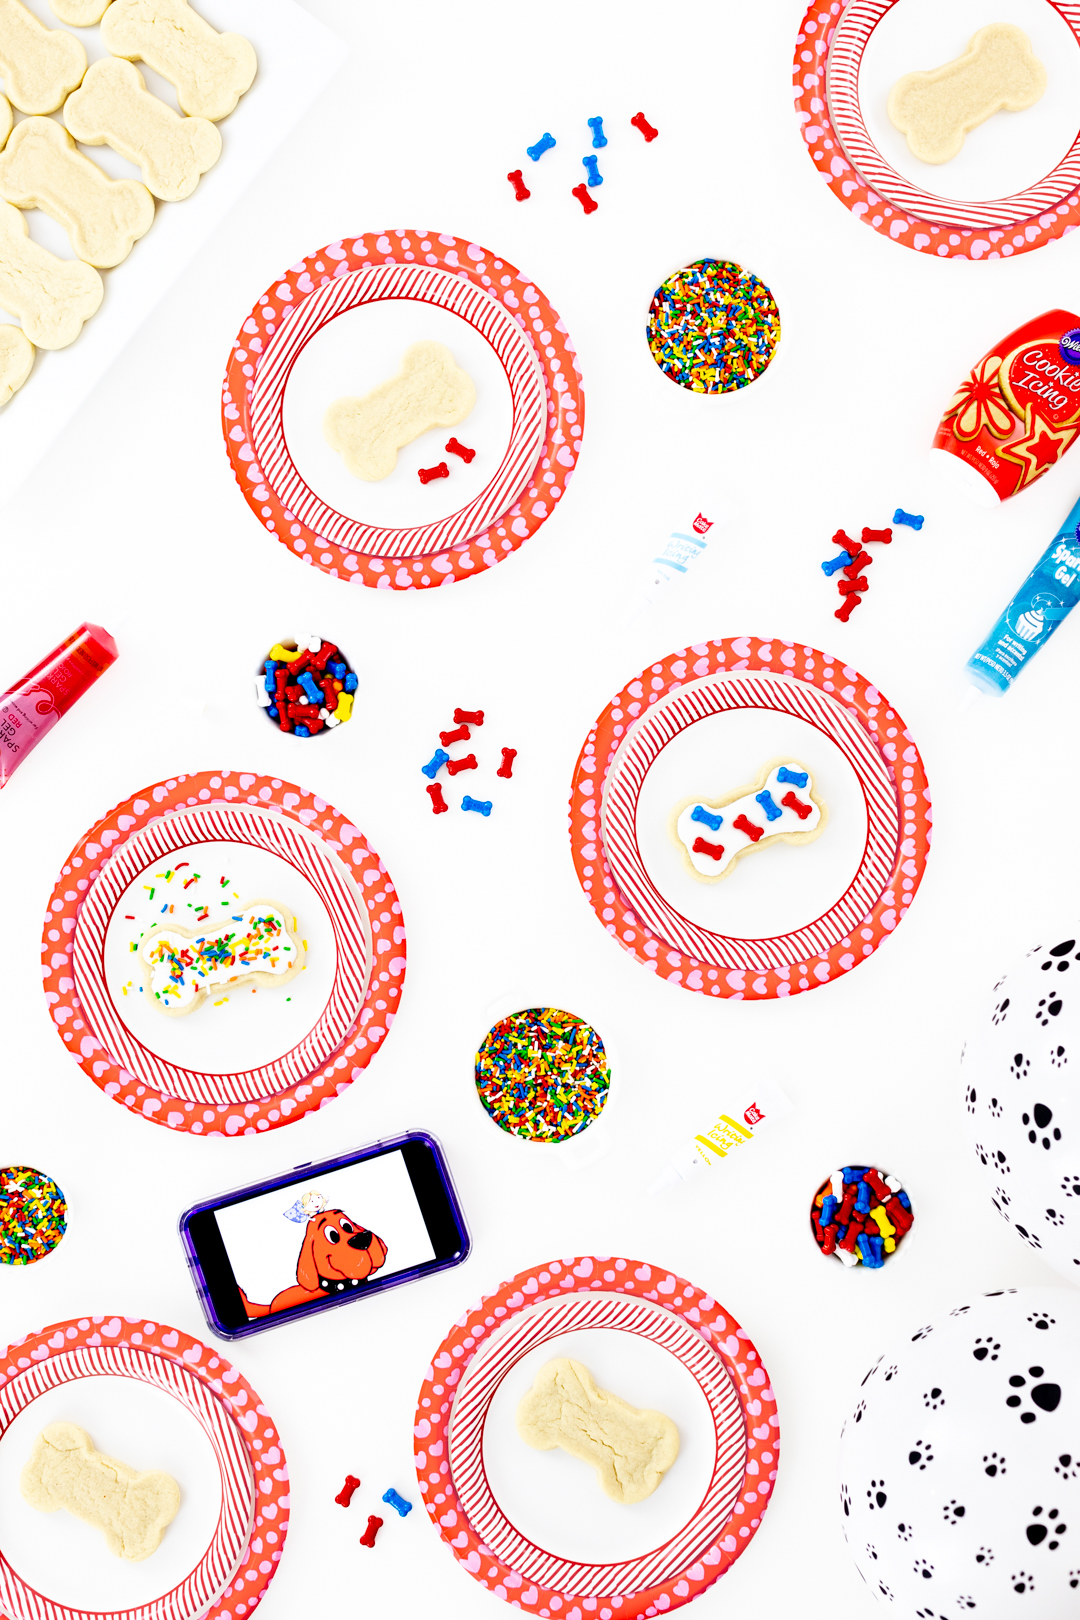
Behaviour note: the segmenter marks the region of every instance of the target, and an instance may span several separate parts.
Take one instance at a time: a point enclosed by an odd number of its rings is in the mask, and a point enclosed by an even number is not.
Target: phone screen
[[[189,1213],[182,1224],[189,1246],[193,1244],[215,1314],[225,1330],[235,1330],[287,1312],[368,1292],[394,1278],[462,1259],[469,1246],[430,1139],[410,1138],[386,1151],[369,1153],[350,1162],[332,1161]]]

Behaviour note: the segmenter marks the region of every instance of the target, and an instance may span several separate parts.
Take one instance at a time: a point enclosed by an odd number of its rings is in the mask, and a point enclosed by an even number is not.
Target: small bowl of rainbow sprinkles
[[[256,700],[269,720],[282,732],[303,739],[330,732],[351,719],[358,679],[348,660],[336,643],[312,634],[298,641],[290,638],[277,641],[263,660],[255,677]]]
[[[612,1072],[610,1051],[594,1025],[560,1005],[516,998],[497,1005],[487,1013],[491,1023],[475,1054],[473,1075],[477,1097],[491,1120],[509,1137],[530,1145],[560,1145],[559,1158],[575,1164],[583,1162],[581,1137],[589,1132],[588,1159],[592,1160],[605,1145],[606,1131],[595,1134],[598,1121],[608,1119]]]

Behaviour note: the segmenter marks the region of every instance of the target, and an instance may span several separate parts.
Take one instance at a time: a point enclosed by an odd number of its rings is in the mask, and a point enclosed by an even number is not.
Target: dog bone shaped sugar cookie
[[[4,79],[7,96],[17,109],[29,114],[45,114],[58,108],[71,90],[77,87],[86,72],[87,60],[82,44],[72,35],[62,30],[49,30],[18,0],[0,0],[0,75]]]
[[[4,96],[0,93],[0,149],[2,149],[13,126],[13,112],[10,104]]]
[[[669,834],[682,855],[689,873],[701,882],[714,882],[726,877],[743,855],[781,839],[795,844],[816,840],[827,820],[826,805],[814,794],[811,775],[805,768],[789,760],[775,760],[763,768],[756,783],[739,789],[720,801],[692,798],[677,804],[669,819]]]
[[[0,325],[0,406],[4,405],[21,387],[28,377],[32,368],[34,359],[34,348],[20,328],[9,324]]]
[[[575,1360],[557,1357],[539,1370],[531,1390],[517,1406],[516,1423],[521,1438],[534,1449],[549,1450],[558,1447],[595,1467],[599,1484],[612,1500],[626,1504],[637,1503],[653,1493],[679,1454],[679,1436],[675,1423],[659,1411],[640,1410],[597,1387],[588,1369]]]
[[[92,63],[79,89],[64,104],[63,119],[75,139],[87,145],[106,145],[141,168],[143,181],[152,194],[164,201],[181,201],[193,192],[202,174],[215,164],[221,152],[221,136],[214,124],[202,117],[183,117],[146,89],[144,78],[137,67],[122,58],[108,57]]]
[[[27,222],[21,210],[0,200],[0,308],[20,318],[25,335],[36,347],[48,350],[62,349],[79,337],[83,324],[99,309],[105,289],[96,269],[80,261],[58,258],[29,238]]]
[[[110,0],[49,0],[52,11],[61,22],[71,27],[89,27],[98,24]]]
[[[21,208],[39,208],[65,227],[77,255],[89,264],[103,268],[114,266],[127,257],[136,241],[148,231],[154,219],[155,204],[147,188],[135,180],[113,180],[76,148],[74,140],[55,119],[35,116],[19,122],[0,155],[0,197]]]
[[[1034,54],[1029,37],[1016,25],[996,22],[975,32],[964,55],[933,70],[911,72],[898,80],[889,95],[887,107],[890,120],[906,137],[912,154],[926,163],[941,164],[956,156],[962,149],[966,134],[1000,110],[1017,111],[1030,107],[1042,97],[1046,86],[1046,69]]]
[[[441,343],[426,339],[412,344],[404,353],[400,373],[361,397],[344,396],[332,403],[324,415],[323,430],[327,444],[341,455],[350,474],[367,481],[379,481],[395,470],[398,451],[434,426],[454,426],[463,421],[475,405],[475,388],[469,375],[456,365],[449,350]]]
[[[134,61],[141,60],[175,86],[183,112],[216,121],[232,113],[241,95],[250,87],[258,67],[254,50],[247,38],[235,33],[218,34],[185,0],[113,0],[101,22],[102,39],[111,54]]]
[[[97,1451],[88,1433],[74,1423],[62,1421],[50,1424],[40,1433],[19,1480],[23,1499],[40,1512],[52,1512],[61,1508],[102,1532],[110,1552],[128,1561],[140,1561],[153,1553],[180,1506],[180,1493],[175,1479],[161,1470],[142,1472]]]
[[[168,1016],[181,1016],[204,1004],[213,988],[238,988],[251,982],[275,988],[291,980],[300,969],[300,954],[281,908],[272,901],[257,901],[195,933],[171,924],[151,931],[142,940],[139,957],[147,978],[150,1002]]]

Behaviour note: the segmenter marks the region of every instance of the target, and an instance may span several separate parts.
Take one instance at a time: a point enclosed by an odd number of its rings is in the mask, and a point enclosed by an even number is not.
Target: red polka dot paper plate
[[[851,667],[812,648],[742,637],[693,645],[647,668],[611,701],[587,738],[575,768],[570,803],[571,844],[579,882],[606,931],[651,971],[696,993],[738,999],[768,999],[802,992],[840,976],[871,955],[907,911],[924,871],[930,842],[931,804],[922,759],[902,719],[870,682]],[[835,758],[849,795],[847,827],[837,816],[832,837],[846,837],[850,864],[826,868],[817,889],[807,888],[807,913],[787,928],[721,928],[694,915],[696,895],[661,865],[666,858],[682,869],[662,830],[663,855],[647,845],[659,816],[649,772],[665,770],[665,750],[680,746],[698,723],[752,715],[793,730]],[[719,764],[709,767],[719,790],[724,780]],[[770,858],[765,848],[748,864],[752,867]],[[668,797],[685,799],[686,786]]]
[[[69,1573],[66,1562],[58,1567],[50,1540],[37,1538],[32,1516],[17,1533],[9,1513],[0,1532],[0,1610],[7,1620],[66,1620],[87,1613],[85,1595],[73,1606],[73,1578],[84,1595],[90,1578],[99,1580],[92,1611],[97,1620],[141,1620],[151,1612],[162,1620],[244,1620],[260,1602],[278,1566],[288,1527],[289,1476],[278,1433],[253,1388],[217,1351],[180,1331],[138,1318],[94,1316],[53,1324],[0,1352],[0,1455],[6,1442],[17,1451],[20,1468],[39,1429],[61,1417],[95,1427],[105,1421],[115,1434],[138,1431],[148,1409],[133,1402],[164,1398],[176,1407],[155,1407],[163,1432],[158,1442],[180,1461],[181,1506],[153,1560],[139,1566],[140,1588],[109,1569]],[[6,1480],[13,1464],[0,1466]]]
[[[529,1613],[606,1620],[651,1617],[689,1602],[719,1578],[748,1545],[761,1522],[778,1466],[779,1423],[767,1373],[747,1335],[709,1295],[661,1268],[628,1259],[584,1256],[530,1267],[485,1296],[455,1325],[437,1351],[420,1392],[414,1431],[419,1487],[433,1523],[462,1566],[493,1594]],[[591,1470],[557,1452],[533,1452],[517,1435],[513,1414],[541,1365],[552,1356],[577,1354],[586,1361],[601,1387],[632,1388],[638,1401],[671,1413],[680,1431],[680,1454],[653,1496],[635,1507],[634,1527],[628,1532],[626,1509],[609,1507]]]
[[[897,172],[881,154],[868,131],[859,99],[859,76],[865,50],[876,27],[901,0],[830,0],[810,6],[797,35],[793,74],[795,103],[803,138],[817,168],[835,195],[854,215],[884,235],[916,251],[938,257],[998,259],[1033,250],[1074,230],[1080,222],[1080,136],[1050,170],[1021,192],[989,201],[948,199],[927,191]],[[1080,7],[1071,0],[1046,0],[1047,5],[1063,20],[1080,45]]]
[[[89,828],[61,869],[46,916],[42,946],[45,993],[54,1023],[81,1068],[107,1096],[160,1125],[197,1134],[249,1134],[280,1127],[331,1101],[358,1078],[384,1040],[398,1008],[405,969],[405,938],[399,901],[383,863],[348,818],[318,797],[281,779],[223,770],[178,777],[144,788]],[[174,923],[190,934],[223,921],[253,898],[295,905],[304,922],[296,934],[305,953],[303,971],[291,984],[268,990],[207,991],[213,1005],[200,1006],[187,1018],[166,1017],[146,1001],[137,948],[147,929]],[[248,868],[253,895],[234,888]]]
[[[267,289],[244,322],[230,353],[223,390],[222,419],[227,452],[243,496],[266,530],[301,559],[338,578],[381,588],[422,589],[454,582],[493,567],[535,533],[565,494],[580,450],[585,405],[573,345],[558,314],[535,284],[508,262],[476,244],[444,234],[397,230],[333,242],[290,269]],[[344,317],[375,310],[378,318],[397,317],[402,306],[444,319],[493,364],[491,396],[505,378],[511,404],[503,427],[482,444],[476,468],[450,456],[451,477],[426,485],[418,508],[410,469],[397,468],[398,508],[415,512],[414,518],[389,521],[380,484],[343,494],[320,441],[313,448],[307,432],[326,393],[313,392],[306,413],[291,408],[289,396],[323,333]],[[360,518],[341,506],[361,500],[373,510]],[[430,456],[442,458],[442,436]]]

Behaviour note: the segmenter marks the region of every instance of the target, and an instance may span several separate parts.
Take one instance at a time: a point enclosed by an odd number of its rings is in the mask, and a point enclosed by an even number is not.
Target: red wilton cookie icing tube
[[[118,657],[117,646],[111,635],[100,626],[84,624],[0,698],[0,789],[4,786],[19,764],[46,734]]]
[[[1002,339],[976,366],[951,400],[936,434],[930,458],[959,478],[976,501],[991,507],[1029,485],[1057,462],[1080,433],[1080,316],[1058,308],[1041,315]]]

